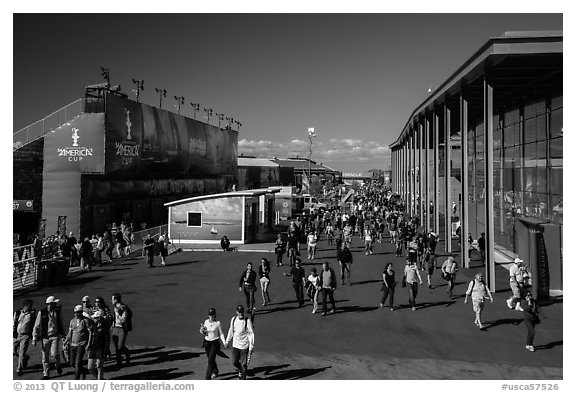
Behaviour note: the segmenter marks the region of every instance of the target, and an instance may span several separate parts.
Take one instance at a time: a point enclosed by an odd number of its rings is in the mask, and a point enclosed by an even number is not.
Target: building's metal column
[[[412,158],[411,139],[410,130],[408,130],[408,134],[406,143],[407,147],[407,207],[406,212],[411,216],[412,202]]]
[[[427,232],[431,228],[430,221],[430,216],[429,207],[430,197],[429,193],[430,181],[429,153],[430,143],[430,133],[429,121],[428,116],[425,116],[424,125],[424,144],[425,178],[425,191],[424,210],[425,214],[424,225]]]
[[[436,108],[433,113],[433,132],[434,142],[433,146],[434,164],[434,195],[433,199],[434,211],[433,217],[434,219],[434,231],[438,236],[440,232],[439,217],[439,200],[438,196],[440,191],[439,180],[439,118]]]
[[[452,205],[451,196],[451,154],[450,131],[451,127],[450,120],[450,110],[445,102],[444,107],[444,128],[445,148],[444,152],[445,160],[445,181],[444,185],[445,199],[445,251],[450,254],[452,250],[451,243],[451,222],[452,212],[451,203]]]
[[[460,122],[461,144],[461,210],[460,214],[461,232],[462,241],[461,242],[461,252],[463,264],[465,268],[470,268],[470,261],[468,257],[469,250],[468,235],[469,232],[468,227],[468,173],[468,137],[467,133],[468,129],[468,102],[464,97],[463,91],[461,92],[460,99]]]
[[[412,179],[411,177],[412,183],[411,185],[412,189],[412,196],[411,203],[412,207],[411,212],[411,216],[416,216],[416,191],[417,187],[416,178],[416,168],[417,164],[416,155],[417,151],[416,150],[416,130],[412,127],[411,148],[411,169]]]
[[[494,240],[494,222],[493,211],[494,207],[493,186],[493,92],[493,88],[485,77],[484,82],[484,138],[485,192],[485,218],[486,250],[486,278],[492,291],[494,291],[496,286],[495,279]]]
[[[418,185],[418,217],[422,226],[423,220],[423,211],[422,207],[423,195],[422,189],[423,179],[423,173],[422,168],[423,170],[422,153],[422,144],[423,136],[421,120],[419,119],[417,126],[418,137],[417,142],[418,140],[418,169],[417,173]]]

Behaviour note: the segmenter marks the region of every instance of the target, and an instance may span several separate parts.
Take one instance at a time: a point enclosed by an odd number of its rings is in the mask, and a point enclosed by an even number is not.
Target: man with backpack
[[[29,358],[27,354],[28,347],[32,338],[33,327],[36,317],[36,310],[32,309],[33,304],[33,300],[27,299],[23,301],[22,308],[16,311],[13,318],[14,354],[18,356],[17,375],[19,376],[23,375],[23,369],[27,367]]]
[[[46,300],[46,307],[41,310],[37,315],[33,330],[32,342],[34,346],[39,341],[42,347],[42,357],[43,375],[42,379],[46,380],[50,378],[50,366],[49,359],[53,358],[55,362],[58,375],[62,375],[62,369],[59,355],[61,340],[65,333],[60,309],[58,306],[59,300],[52,296],[48,296]]]
[[[244,307],[241,305],[237,305],[236,314],[231,320],[225,346],[226,348],[232,341],[232,358],[233,364],[238,373],[238,378],[245,380],[246,378],[247,370],[254,347],[254,333],[252,323],[250,319],[244,316]]]
[[[127,335],[132,329],[132,312],[128,306],[122,303],[120,294],[115,292],[112,296],[112,304],[114,308],[114,314],[112,328],[112,340],[114,344],[116,357],[116,362],[119,369],[122,365],[122,355],[125,355],[125,362],[128,367],[130,363],[130,351],[126,346]]]

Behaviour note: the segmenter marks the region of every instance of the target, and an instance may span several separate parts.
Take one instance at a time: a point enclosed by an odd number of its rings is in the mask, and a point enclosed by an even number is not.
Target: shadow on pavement
[[[375,306],[344,306],[336,309],[336,314],[352,312],[367,312],[376,310],[380,308],[381,307]]]
[[[432,302],[420,303],[415,306],[418,310],[432,307],[441,306],[449,307],[457,302],[455,300],[451,300],[449,301]]]
[[[169,368],[167,369],[160,369],[152,370],[130,374],[125,375],[110,379],[123,380],[168,380],[180,378],[189,375],[194,372],[173,372],[179,368]]]
[[[199,263],[202,261],[183,261],[185,262],[168,263],[164,266],[160,266],[164,268],[175,267],[180,266],[193,264],[195,263]]]
[[[382,280],[380,279],[375,279],[375,280],[357,281],[359,282],[354,281],[350,284],[354,285],[352,286],[361,285],[373,283],[382,282]]]
[[[332,366],[317,368],[285,369],[291,365],[287,364],[279,365],[255,367],[254,369],[248,369],[247,374],[247,379],[262,380],[295,380],[312,376],[322,372],[331,367]],[[219,379],[228,380],[232,380],[237,379],[237,372],[222,374]]]
[[[202,352],[195,353],[187,352],[183,352],[180,350],[166,350],[164,351],[160,351],[150,352],[140,356],[132,356],[132,360],[129,367],[140,365],[150,365],[176,361],[187,360],[192,359],[198,357],[204,353]],[[148,360],[144,360],[144,359],[152,358]]]
[[[487,330],[497,326],[511,324],[516,325],[520,324],[523,320],[522,318],[503,318],[505,319],[501,319],[493,321],[488,321],[484,322],[484,326],[483,330]]]
[[[563,345],[563,340],[559,340],[561,341],[555,341],[544,345],[540,345],[534,346],[534,349],[537,350],[550,349],[556,346],[560,346]]]

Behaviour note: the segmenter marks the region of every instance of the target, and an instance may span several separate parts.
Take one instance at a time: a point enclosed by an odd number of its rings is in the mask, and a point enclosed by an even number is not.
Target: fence
[[[84,104],[84,99],[79,99],[58,110],[44,118],[22,129],[13,133],[13,150],[15,150],[30,143],[57,128],[79,116],[85,111]]]
[[[29,245],[21,246],[13,248],[13,290],[17,290],[34,287],[37,283],[38,273],[38,263],[37,263],[33,245]]]

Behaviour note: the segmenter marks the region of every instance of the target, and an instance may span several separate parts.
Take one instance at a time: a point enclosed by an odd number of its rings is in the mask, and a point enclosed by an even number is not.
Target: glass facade
[[[515,227],[519,218],[529,218],[563,224],[563,137],[562,133],[563,121],[563,100],[561,95],[553,98],[528,102],[522,106],[508,109],[494,117],[494,157],[493,166],[494,188],[494,231],[495,247],[502,251],[506,250],[516,254],[519,246]],[[468,129],[468,194],[470,221],[470,232],[475,238],[485,231],[484,144],[484,127],[482,122],[476,122]]]

